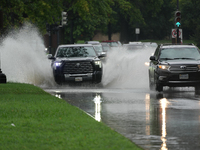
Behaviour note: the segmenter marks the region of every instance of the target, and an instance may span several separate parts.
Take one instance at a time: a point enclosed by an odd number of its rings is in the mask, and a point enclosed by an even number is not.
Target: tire
[[[154,89],[154,85],[151,81],[151,78],[149,73],[149,88],[152,92]]]
[[[163,86],[159,84],[156,84],[156,91],[161,92],[163,91]]]
[[[163,86],[162,85],[158,83],[157,78],[158,77],[154,76],[154,80],[155,88],[156,91],[161,92],[163,91]]]
[[[200,94],[200,84],[199,86],[195,86],[195,92],[196,94]]]
[[[62,85],[63,83],[63,82],[62,78],[58,76],[54,76],[54,78],[55,82],[59,85]]]

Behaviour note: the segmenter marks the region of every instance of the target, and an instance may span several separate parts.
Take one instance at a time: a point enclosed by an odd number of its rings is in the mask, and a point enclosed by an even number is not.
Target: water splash
[[[1,66],[3,73],[5,73],[7,77],[8,82],[12,82],[25,83],[33,84],[39,86],[46,86],[53,85],[54,81],[51,68],[50,65],[50,61],[48,60],[44,50],[45,50],[45,48],[43,40],[36,27],[30,24],[26,23],[23,27],[17,30],[14,30],[9,33],[3,40],[1,46],[0,44],[1,62]]]
[[[148,47],[143,48],[145,49],[135,50],[131,52],[127,50],[124,49],[114,50],[109,53],[108,54],[107,60],[104,65],[104,69],[103,72],[104,74],[102,82],[104,86],[108,87],[117,88],[148,88],[148,82],[149,84],[148,77],[148,66],[145,66],[145,62],[149,62],[149,58],[152,54],[156,48]]]

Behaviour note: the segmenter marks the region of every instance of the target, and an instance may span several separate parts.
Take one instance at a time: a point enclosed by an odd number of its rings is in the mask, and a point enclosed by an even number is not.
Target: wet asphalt
[[[165,88],[162,93],[151,91],[147,88],[132,88],[128,89],[122,88],[82,87],[56,87],[58,88],[44,89],[53,95],[63,99],[67,102],[83,110],[96,120],[104,123],[108,126],[129,139],[146,150],[195,150],[200,150],[200,95],[194,92],[194,88]]]

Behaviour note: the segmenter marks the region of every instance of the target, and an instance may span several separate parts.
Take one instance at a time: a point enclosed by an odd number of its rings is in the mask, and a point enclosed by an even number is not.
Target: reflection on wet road
[[[191,150],[195,150],[200,149],[200,95],[196,95],[193,88],[187,88],[167,89],[161,94],[156,93],[143,88],[139,89],[135,88],[131,89],[87,88],[68,88],[50,89],[46,89],[46,91],[60,98],[65,99],[69,103],[80,108],[90,115],[98,121],[102,121],[110,127],[131,140],[145,149],[152,150],[166,150],[170,149]]]

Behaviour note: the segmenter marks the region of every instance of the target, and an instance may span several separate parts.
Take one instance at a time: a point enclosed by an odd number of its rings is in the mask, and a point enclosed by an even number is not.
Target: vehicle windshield
[[[57,52],[56,57],[95,57],[96,55],[94,48],[91,46],[77,46],[75,47],[63,47],[59,48]]]
[[[144,48],[143,47],[143,45],[139,45],[135,44],[136,45],[128,45],[124,47],[128,50],[136,50]]]
[[[164,48],[163,50],[162,48],[160,55],[160,59],[166,59],[164,60],[169,59],[200,59],[200,54],[198,50],[199,49],[193,48]]]
[[[111,42],[107,44],[110,44],[111,47],[118,47],[120,45],[116,42]]]
[[[93,45],[96,51],[99,53],[103,52],[103,50],[102,45]]]
[[[107,52],[108,51],[110,50],[110,47],[105,45],[103,45],[103,50]]]

